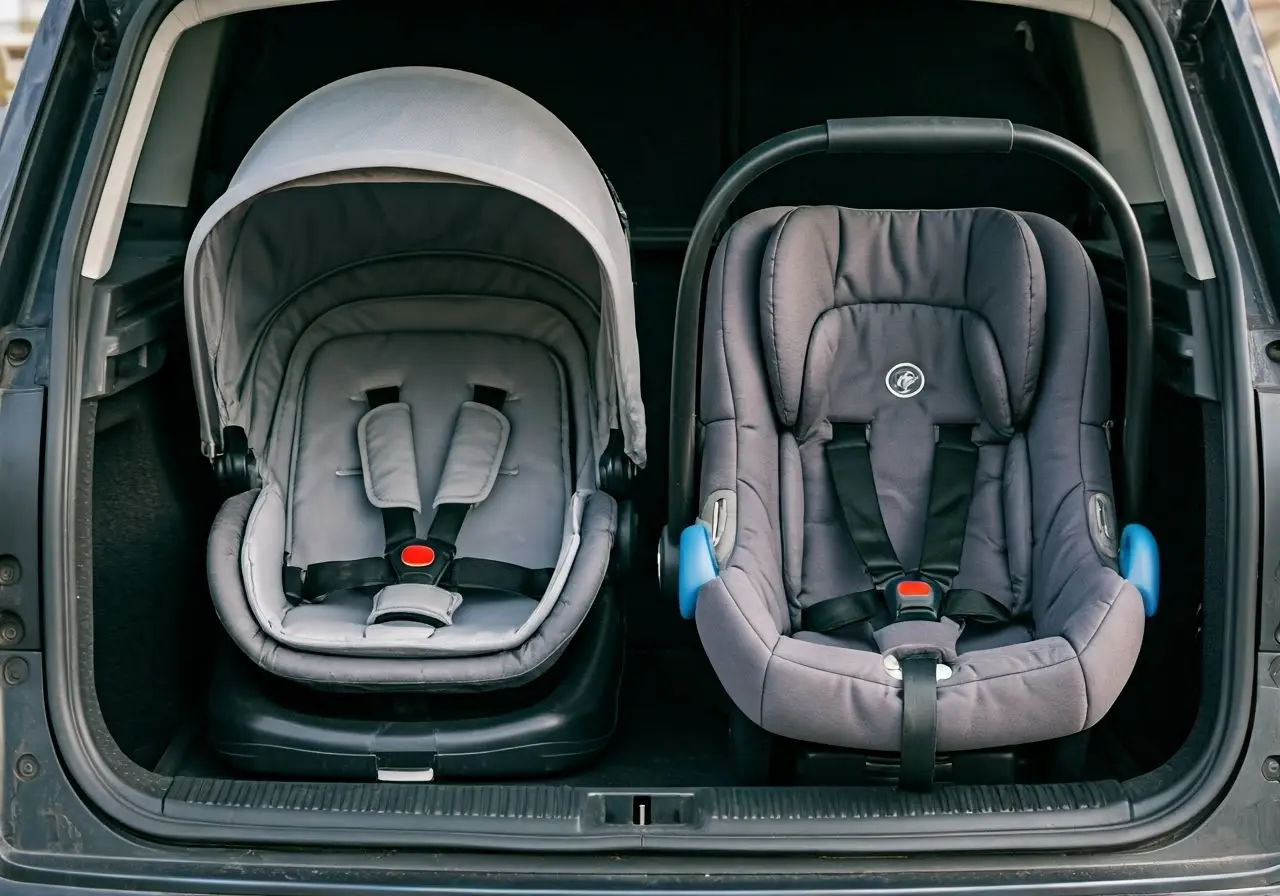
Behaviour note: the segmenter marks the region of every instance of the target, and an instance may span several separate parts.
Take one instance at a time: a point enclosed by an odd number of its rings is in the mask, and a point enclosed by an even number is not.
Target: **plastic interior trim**
[[[703,585],[719,576],[719,571],[712,543],[711,533],[705,524],[698,522],[685,528],[680,539],[678,597],[681,616],[686,620],[694,618],[699,591]]]
[[[174,47],[185,31],[209,20],[245,11],[333,0],[184,0],[167,15],[149,46],[140,71],[92,224],[80,274],[86,278],[99,280],[111,266],[138,164]],[[1043,10],[1067,15],[1104,29],[1120,42],[1140,94],[1152,156],[1168,202],[1175,233],[1186,270],[1194,279],[1207,280],[1215,276],[1208,244],[1194,196],[1152,65],[1128,19],[1107,0],[968,0]]]
[[[1214,267],[1202,219],[1165,103],[1150,60],[1134,28],[1126,16],[1108,0],[974,0],[1001,5],[1037,9],[1065,15],[1096,25],[1109,33],[1120,43],[1137,87],[1149,146],[1141,148],[1153,159],[1168,207],[1177,242],[1187,274],[1199,281],[1215,278]]]
[[[782,163],[811,153],[938,153],[945,152],[1004,153],[1019,149],[1050,159],[1084,179],[1099,196],[1117,232],[1125,264],[1128,296],[1126,405],[1124,431],[1125,517],[1139,519],[1148,439],[1152,372],[1152,300],[1147,258],[1138,222],[1121,189],[1097,160],[1074,143],[1043,130],[1013,124],[1007,120],[933,117],[889,117],[837,120],[784,133],[756,146],[730,167],[713,188],[700,213],[689,243],[678,288],[671,394],[670,469],[667,533],[681,532],[696,516],[696,391],[704,283],[712,245],[732,202],[753,179]]]
[[[81,271],[83,277],[99,280],[110,269],[146,136],[174,49],[184,32],[210,20],[246,11],[333,0],[182,0],[164,19],[149,44],[128,105],[125,117],[100,197],[86,246]]]
[[[1159,602],[1160,576],[1159,555],[1156,539],[1149,529],[1139,523],[1129,523],[1122,531],[1119,552],[1119,565],[1121,575],[1135,586],[1142,597],[1145,614],[1148,618],[1153,617],[1157,611]]]
[[[214,91],[218,61],[222,51],[227,19],[222,17],[183,32],[175,47],[158,93],[150,127],[145,134],[128,200],[129,204],[185,208],[190,198],[197,167],[195,163],[204,132],[204,122]]]

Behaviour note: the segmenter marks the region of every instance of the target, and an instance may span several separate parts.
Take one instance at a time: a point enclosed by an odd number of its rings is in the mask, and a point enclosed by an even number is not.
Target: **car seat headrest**
[[[941,211],[867,211],[833,207],[802,207],[790,212],[775,225],[764,255],[761,276],[761,334],[773,400],[783,424],[801,431],[832,413],[830,387],[824,376],[839,353],[848,358],[848,338],[869,306],[898,306],[874,311],[899,343],[919,346],[919,353],[946,342],[964,353],[981,413],[996,431],[1008,433],[1028,415],[1033,404],[1041,360],[1045,309],[1045,274],[1039,249],[1028,226],[1014,212],[985,208]],[[908,396],[923,386],[919,375],[930,359],[904,357],[900,369],[867,369],[890,388],[840,391],[841,411],[874,417],[876,404]],[[918,333],[921,327],[957,329],[960,335]],[[970,314],[938,314],[945,308]]]

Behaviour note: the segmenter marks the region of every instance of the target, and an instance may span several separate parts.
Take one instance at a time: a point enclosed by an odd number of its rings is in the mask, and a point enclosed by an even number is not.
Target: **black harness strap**
[[[521,594],[538,598],[549,588],[555,570],[551,568],[532,569],[505,562],[480,558],[456,558],[446,579],[455,589],[490,590]]]
[[[850,535],[876,589],[881,589],[892,577],[903,574],[903,570],[887,533],[881,512],[870,457],[866,424],[837,424],[833,425],[833,437],[826,447],[826,454],[836,492]]]
[[[835,423],[826,451],[835,489],[851,539],[873,583],[873,589],[837,596],[812,605],[802,610],[802,629],[815,632],[829,632],[854,623],[892,621],[892,613],[885,604],[883,589],[892,579],[906,575],[887,534],[879,504],[865,424]],[[931,479],[920,568],[916,573],[934,583],[942,593],[939,616],[981,623],[1007,623],[1012,619],[1007,609],[984,593],[970,589],[949,590],[960,567],[979,450],[970,437],[969,425],[940,425]]]
[[[456,543],[460,530],[472,505],[466,504],[443,504],[436,508],[436,512],[428,531],[427,538],[453,547]],[[473,387],[472,400],[500,411],[507,397],[506,391],[493,387],[477,385]]]
[[[909,574],[902,566],[886,531],[874,478],[866,424],[837,423],[825,449],[836,493],[852,541],[874,588],[830,598],[802,610],[801,623],[803,630],[826,633],[857,623],[870,623],[874,630],[897,619],[940,619],[946,617],[978,623],[1008,623],[1011,617],[1007,609],[980,590],[950,588],[960,568],[979,452],[971,437],[971,426],[946,424],[938,427],[919,569]],[[937,655],[915,654],[899,658],[903,684],[903,701],[900,787],[927,791],[932,785],[936,760],[937,706]],[[904,580],[912,584],[910,604]]]
[[[304,571],[296,567],[302,580],[301,597],[306,602],[319,602],[329,593],[340,591],[393,584],[397,581],[391,563],[384,557],[369,557],[344,561],[328,561],[311,564]]]
[[[827,633],[858,623],[869,622],[875,630],[893,621],[882,592],[875,590],[864,590],[826,599],[801,610],[801,629],[808,632]],[[954,589],[946,592],[942,599],[939,615],[975,624],[1007,624],[1012,620],[1008,610],[983,592],[973,589]]]
[[[427,538],[451,545],[455,544],[470,507],[468,504],[441,504],[437,508],[428,531]]]
[[[900,760],[899,786],[905,790],[928,791],[932,786],[936,762],[937,710],[937,659],[933,655],[918,655],[903,657],[900,662],[903,686],[902,744]]]
[[[973,589],[954,589],[947,592],[943,598],[940,616],[964,621],[968,623],[994,625],[1005,625],[1011,622],[1012,618],[1007,608],[983,592]]]
[[[945,591],[949,590],[960,567],[978,458],[978,447],[972,440],[970,426],[938,426],[938,437],[935,449],[923,538],[920,572],[934,581]]]
[[[883,594],[878,590],[872,589],[838,596],[821,601],[801,610],[801,630],[818,633],[829,633],[857,623],[870,622],[874,628],[879,628],[891,621]]]
[[[445,575],[444,584],[460,589],[501,591],[537,597],[543,594],[550,583],[554,569],[532,569],[504,562],[479,558],[456,558]],[[302,582],[301,595],[304,602],[317,602],[329,593],[353,589],[383,587],[398,582],[391,563],[384,557],[370,557],[355,560],[318,562],[307,567]],[[289,566],[286,571],[292,570],[302,577],[302,569]]]
[[[386,555],[352,560],[318,562],[305,568],[286,566],[284,570],[285,595],[293,604],[321,602],[329,593],[354,589],[381,587],[427,575],[414,570],[400,571],[390,558],[399,550],[417,542],[415,512],[406,506],[381,509]],[[450,558],[446,567],[433,582],[459,589],[500,591],[540,597],[551,582],[553,569],[530,569],[503,562],[478,558],[453,558],[456,542],[471,505],[467,504],[442,504],[437,508],[426,538],[438,556],[445,554]],[[498,409],[505,403],[507,392],[493,387],[474,386],[473,401]],[[367,399],[372,408],[399,401],[399,390],[396,386],[368,390]]]

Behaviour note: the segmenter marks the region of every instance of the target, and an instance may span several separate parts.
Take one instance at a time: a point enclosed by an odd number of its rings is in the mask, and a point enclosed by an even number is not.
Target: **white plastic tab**
[[[434,770],[429,768],[418,770],[384,769],[378,768],[377,773],[377,781],[384,782],[419,783],[434,781]]]
[[[883,659],[883,663],[887,672],[891,678],[898,680],[902,680],[903,676],[899,660],[897,656],[893,655],[886,655]],[[954,670],[949,666],[939,662],[936,666],[936,680],[940,682],[950,679],[954,675]]]

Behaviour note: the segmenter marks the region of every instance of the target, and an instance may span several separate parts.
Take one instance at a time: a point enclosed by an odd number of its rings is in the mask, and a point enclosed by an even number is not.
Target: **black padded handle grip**
[[[1010,120],[995,119],[921,116],[827,120],[828,153],[1010,153],[1014,144],[1014,126]]]

